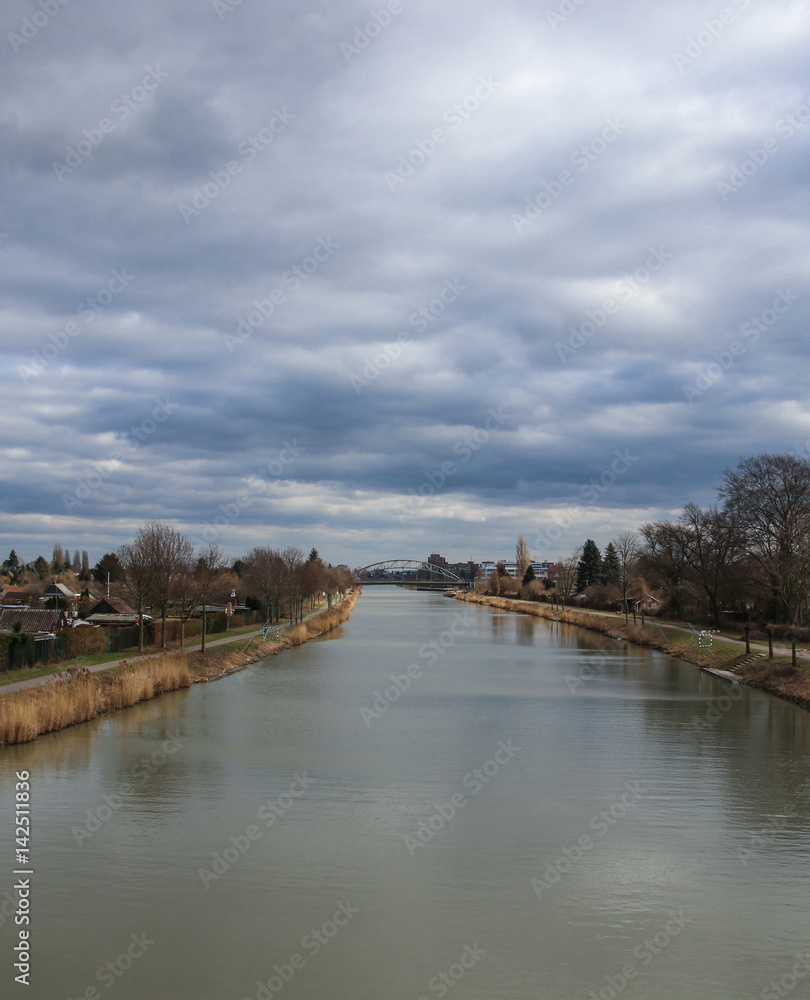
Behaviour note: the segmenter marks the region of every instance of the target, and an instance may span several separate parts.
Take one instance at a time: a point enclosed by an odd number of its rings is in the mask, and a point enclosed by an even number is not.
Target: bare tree
[[[623,532],[612,541],[618,558],[620,570],[619,575],[619,584],[622,594],[622,599],[625,615],[625,620],[628,621],[629,609],[629,592],[636,575],[636,566],[641,547],[637,534],[633,532]]]
[[[667,592],[669,602],[676,617],[682,617],[683,593],[688,575],[688,556],[689,542],[688,531],[683,525],[663,521],[644,524],[639,530],[647,545],[645,556],[651,568],[659,578]]]
[[[292,621],[297,621],[301,617],[304,592],[302,571],[303,563],[303,553],[297,547],[288,547],[280,554],[284,568],[284,580],[289,612]]]
[[[528,544],[523,536],[519,534],[516,547],[516,574],[515,579],[521,584],[525,574],[531,562],[531,557]]]
[[[180,561],[174,596],[172,602],[173,608],[180,620],[180,642],[181,650],[185,650],[185,623],[194,616],[199,601],[197,583],[194,577],[195,564],[193,557],[193,543],[192,551],[183,555]]]
[[[303,594],[309,601],[310,611],[312,611],[317,597],[324,591],[325,581],[325,567],[318,556],[314,559],[310,558],[300,567],[301,585]]]
[[[285,569],[281,555],[277,550],[267,547],[255,547],[243,559],[243,575],[250,592],[260,601],[266,619],[272,622],[276,608],[281,604],[284,591]]]
[[[735,470],[726,470],[718,491],[721,498],[725,500],[725,510],[736,517],[745,534],[747,551],[760,567],[771,593],[775,613],[781,620],[794,623],[800,618],[810,590],[810,463],[789,455],[763,454],[740,462]]]
[[[145,528],[140,527],[133,543],[120,546],[116,553],[123,575],[122,583],[125,594],[138,612],[139,626],[138,650],[142,651],[144,647],[144,616],[145,608],[150,600],[155,580],[155,564],[152,554],[150,541]]]
[[[157,521],[146,525],[145,534],[154,569],[152,593],[152,604],[160,610],[162,621],[161,647],[166,648],[166,626],[168,609],[179,596],[185,585],[186,579],[191,570],[194,547],[193,542],[170,525]]]
[[[498,596],[500,593],[500,576],[496,568],[490,573],[489,584],[489,591],[492,596]]]
[[[226,566],[226,561],[219,546],[210,543],[208,548],[199,555],[196,561],[193,576],[196,598],[202,606],[202,629],[201,652],[205,654],[205,648],[207,629],[207,607],[213,591]]]
[[[579,563],[582,555],[582,547],[580,547],[568,557],[560,559],[557,564],[559,568],[556,577],[556,586],[560,597],[564,600],[575,592],[578,574]]]
[[[739,565],[745,551],[744,534],[735,515],[729,511],[720,511],[714,506],[704,510],[691,503],[686,505],[679,521],[687,532],[687,545],[685,551],[691,579],[705,594],[713,622],[719,626],[722,597],[730,592],[732,585],[732,575]]]

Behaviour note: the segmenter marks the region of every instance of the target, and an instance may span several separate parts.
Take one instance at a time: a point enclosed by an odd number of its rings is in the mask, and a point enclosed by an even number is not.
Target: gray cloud
[[[592,535],[601,542],[648,519],[672,515],[687,501],[709,503],[724,468],[760,451],[791,451],[810,437],[805,384],[808,281],[806,160],[810,127],[805,4],[758,5],[729,0],[724,17],[693,2],[655,11],[639,3],[579,5],[570,16],[526,2],[427,5],[406,0],[375,20],[363,3],[189,3],[168,8],[151,0],[101,7],[73,0],[60,7],[17,2],[2,13],[0,76],[0,234],[0,319],[4,408],[2,537],[30,560],[59,541],[101,556],[150,518],[168,518],[198,538],[240,494],[251,501],[217,531],[232,557],[260,542],[317,546],[330,560],[356,563],[441,549],[450,557],[498,558],[512,549],[516,532],[538,539],[627,450],[635,460],[540,556],[555,557]],[[396,513],[445,462],[454,470],[406,519]],[[485,431],[491,409],[509,416]]]

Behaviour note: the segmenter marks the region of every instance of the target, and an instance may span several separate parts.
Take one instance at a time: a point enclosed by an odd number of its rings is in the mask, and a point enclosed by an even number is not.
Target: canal
[[[764,996],[773,983],[807,997],[810,985],[810,715],[761,693],[729,686],[662,654],[566,626],[395,588],[366,589],[348,622],[333,633],[213,684],[196,686],[0,754],[0,935],[2,995],[51,1000],[263,1000],[277,996],[310,1000],[386,1000],[449,996],[466,1000],[565,1000],[622,995],[647,1000],[742,1000]],[[31,987],[15,985],[14,773],[26,770],[31,783]]]

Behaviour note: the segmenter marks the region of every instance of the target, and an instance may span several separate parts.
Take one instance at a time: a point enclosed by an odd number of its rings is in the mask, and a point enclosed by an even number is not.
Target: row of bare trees
[[[640,596],[650,587],[661,588],[672,615],[681,618],[691,615],[709,618],[719,625],[724,613],[755,612],[771,621],[797,624],[806,616],[810,594],[810,462],[790,455],[765,454],[742,460],[735,469],[726,470],[717,491],[721,503],[704,508],[688,502],[677,520],[645,523],[637,532],[626,532],[613,541],[621,569],[619,587],[625,606],[629,595]],[[557,579],[558,590],[565,596],[574,592],[579,553],[561,561]]]
[[[166,646],[166,622],[170,612],[184,622],[202,610],[202,648],[204,652],[207,620],[207,607],[216,593],[223,588],[227,564],[220,547],[210,544],[197,554],[192,540],[169,524],[155,520],[141,527],[132,543],[121,546],[116,553],[122,570],[124,591],[139,614],[139,650],[144,647],[144,613],[147,608],[158,611],[163,623],[161,645]],[[288,548],[282,551],[257,546],[241,561],[244,580],[250,595],[258,600],[268,620],[278,619],[285,608],[292,621],[302,618],[308,601],[311,607],[318,595],[327,593],[330,605],[335,594],[351,588],[351,575],[346,571],[325,566],[314,548],[306,561],[298,548]]]
[[[123,588],[139,615],[139,650],[144,647],[144,614],[147,607],[159,610],[163,623],[161,645],[166,646],[166,622],[170,607],[184,621],[190,617],[198,606],[202,606],[203,624],[202,647],[204,652],[206,624],[206,608],[218,580],[226,568],[226,561],[219,547],[212,544],[195,556],[195,546],[192,540],[166,523],[155,521],[140,527],[133,542],[121,546],[116,552],[123,574]]]
[[[291,547],[280,551],[269,547],[256,547],[250,551],[243,561],[243,576],[252,594],[259,599],[266,618],[270,622],[280,617],[283,607],[287,609],[291,621],[297,621],[303,617],[307,603],[311,608],[317,595],[325,594],[330,607],[337,592],[345,593],[351,586],[351,575],[345,570],[325,566],[316,549],[312,549],[306,560],[299,549]]]

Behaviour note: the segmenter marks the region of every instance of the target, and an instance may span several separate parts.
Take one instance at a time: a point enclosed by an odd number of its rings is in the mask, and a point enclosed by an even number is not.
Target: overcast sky
[[[3,6],[0,69],[0,328],[3,337],[2,558],[12,546],[29,562],[58,543],[97,557],[133,537],[140,524],[160,518],[236,558],[255,545],[317,547],[325,560],[355,566],[390,557],[504,558],[522,532],[537,558],[557,559],[591,536],[602,546],[619,532],[678,513],[687,502],[708,505],[724,469],[761,451],[810,455],[808,394],[809,4],[761,0],[653,5],[634,0],[351,2],[347,0],[9,0]]]

